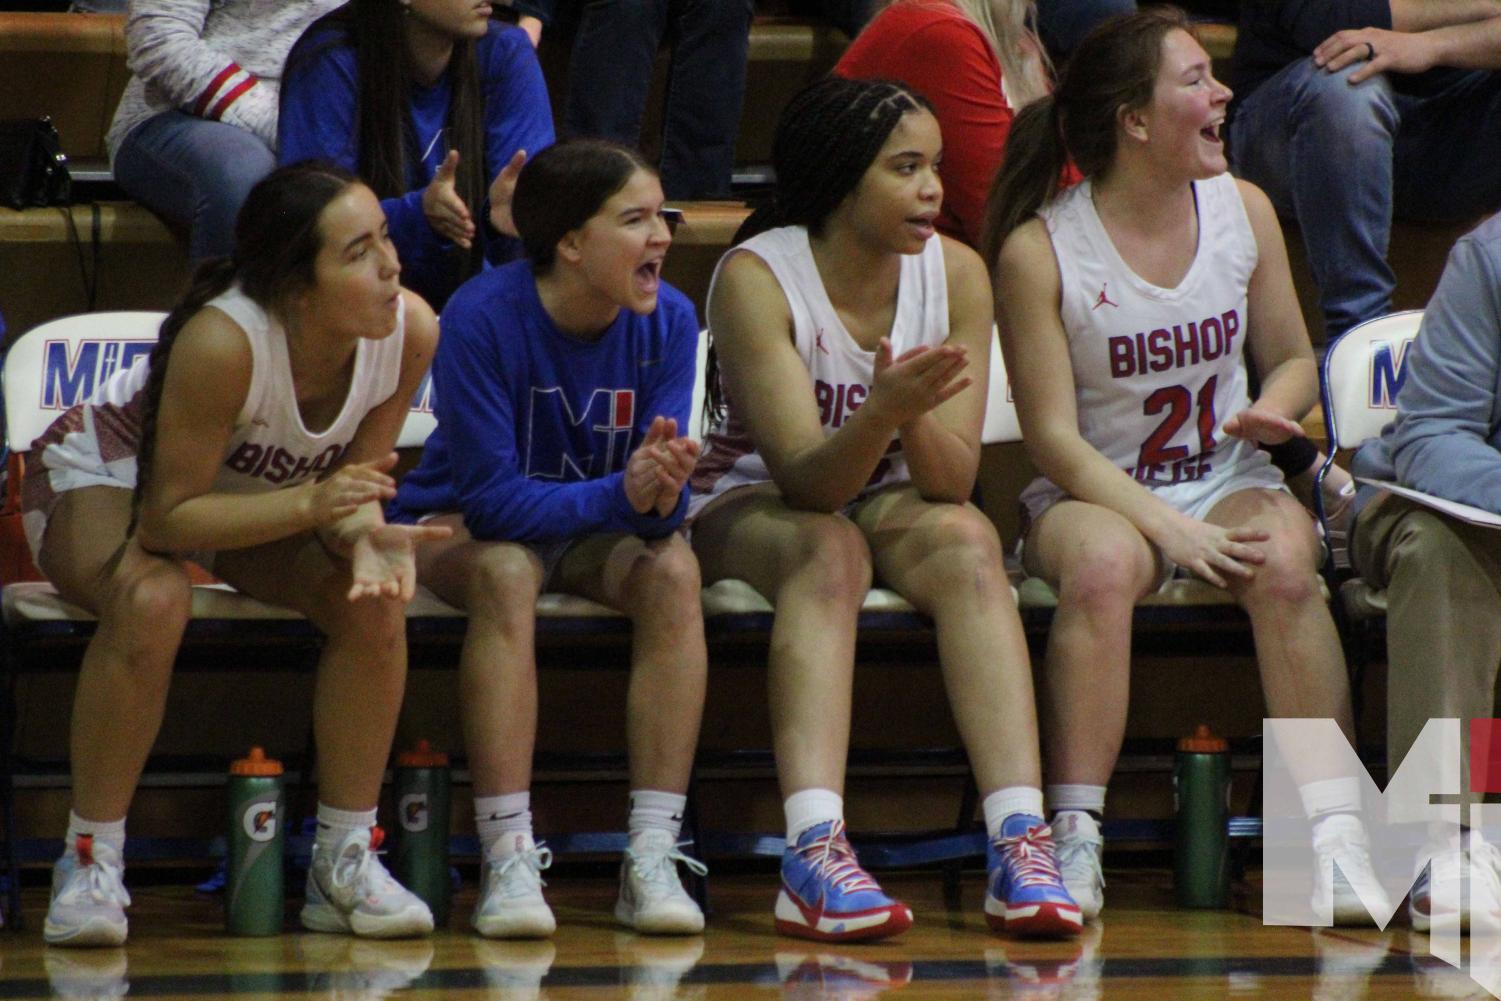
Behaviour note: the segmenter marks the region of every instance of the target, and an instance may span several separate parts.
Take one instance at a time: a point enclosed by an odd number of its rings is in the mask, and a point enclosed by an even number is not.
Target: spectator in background
[[[1392,217],[1434,221],[1465,221],[1501,205],[1501,173],[1495,169],[1501,125],[1501,75],[1487,70],[1501,68],[1501,15],[1493,3],[1368,0],[1316,3],[1305,0],[1244,0],[1231,80],[1237,95],[1229,126],[1229,153],[1234,172],[1262,187],[1283,217],[1298,221],[1330,338],[1390,310],[1395,278],[1386,258]]]
[[[672,47],[661,149],[661,178],[668,200],[729,198],[735,149],[744,97],[750,28],[754,12],[754,0],[592,0],[582,3],[570,61],[563,131],[566,135],[602,138],[637,147],[658,51],[665,38]],[[529,22],[551,23],[559,0],[523,0],[513,6]]]
[[[1110,17],[1130,13],[1136,10],[1136,0],[1038,0],[1038,32],[1053,59],[1061,63],[1067,58],[1090,31]]]
[[[1429,719],[1492,717],[1501,652],[1501,535],[1493,528],[1474,525],[1374,487],[1362,487],[1352,553],[1361,574],[1387,593],[1388,702],[1387,707],[1388,761],[1393,775]],[[1396,420],[1357,452],[1353,466],[1359,474],[1501,514],[1501,316],[1497,310],[1501,252],[1501,218],[1493,217],[1457,242],[1406,361],[1407,378],[1398,400]],[[1440,909],[1443,901],[1459,901],[1466,858],[1474,860],[1474,889],[1496,900],[1498,855],[1474,827],[1468,849],[1445,834],[1423,852],[1408,904],[1413,928],[1424,933],[1460,918]],[[1470,790],[1470,754],[1459,754],[1458,789]]]
[[[1435,3],[1370,0],[1314,3],[1303,0],[1245,0],[1231,74],[1237,97],[1228,122],[1228,152],[1233,172],[1263,188],[1280,215],[1297,221],[1324,315],[1326,340],[1390,310],[1396,279],[1386,259],[1393,216],[1429,221],[1463,221],[1501,205],[1501,174],[1494,169],[1501,129],[1501,75],[1483,68],[1501,68],[1501,17],[1488,2]],[[1354,499],[1354,484],[1340,471],[1323,485],[1336,560],[1341,560]],[[1295,440],[1272,452],[1298,499],[1310,504],[1315,451],[1308,442]]]
[[[1035,11],[1029,0],[899,0],[882,10],[845,52],[834,72],[852,78],[899,80],[925,96],[932,103],[943,137],[943,207],[936,224],[940,232],[975,247],[979,243],[987,194],[1001,161],[1015,112],[1049,91],[1050,64],[1031,25]],[[1077,173],[1070,167],[1067,180],[1077,180]]]
[[[408,286],[439,308],[460,283],[484,267],[516,259],[521,250],[509,217],[511,193],[524,157],[553,143],[554,131],[545,84],[529,36],[516,28],[490,21],[489,7],[464,0],[352,0],[310,26],[289,54],[279,130],[282,163],[320,156],[361,174],[381,198]]]
[[[249,189],[276,166],[277,87],[286,53],[304,27],[334,6],[336,0],[315,0],[291,4],[270,0],[135,0],[130,4],[125,28],[128,66],[132,72],[106,138],[116,182],[131,196],[173,224],[190,230],[189,255],[192,262],[229,254],[234,246],[234,220]]]

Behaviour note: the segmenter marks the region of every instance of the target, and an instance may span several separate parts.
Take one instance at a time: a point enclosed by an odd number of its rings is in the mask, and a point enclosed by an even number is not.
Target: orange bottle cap
[[[1224,753],[1228,751],[1228,743],[1225,739],[1215,736],[1207,724],[1198,724],[1193,736],[1180,739],[1177,745],[1177,750],[1181,752],[1194,753]]]
[[[446,753],[434,750],[426,739],[418,740],[415,748],[401,753],[397,756],[396,765],[400,767],[430,768],[435,767],[448,767],[449,759]]]
[[[232,762],[230,768],[230,774],[237,776],[278,776],[283,774],[283,766],[281,762],[267,757],[262,747],[256,746],[251,748],[247,756]]]

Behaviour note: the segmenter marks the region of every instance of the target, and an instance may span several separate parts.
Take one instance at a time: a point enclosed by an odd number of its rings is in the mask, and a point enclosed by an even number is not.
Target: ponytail
[[[1061,74],[1053,94],[1025,107],[1016,116],[1007,140],[1005,155],[987,201],[981,256],[993,272],[1006,237],[1053,198],[1070,158],[1084,177],[1094,177],[1108,170],[1118,151],[1120,113],[1148,106],[1153,95],[1165,37],[1177,29],[1192,34],[1192,29],[1181,9],[1158,6],[1111,18],[1094,28],[1076,48]]]
[[[190,319],[230,287],[238,270],[230,257],[208,259],[197,269],[187,292],[161,324],[157,340],[147,362],[149,370],[141,418],[141,431],[137,464],[137,480],[133,496],[131,521],[127,534],[133,534],[137,524],[144,491],[154,459],[159,408],[170,356],[177,336]]]
[[[1051,95],[1025,107],[1014,119],[1007,141],[1006,154],[994,180],[987,202],[980,248],[981,256],[993,269],[1006,238],[1055,196],[1070,157],[1058,125],[1057,103]]]

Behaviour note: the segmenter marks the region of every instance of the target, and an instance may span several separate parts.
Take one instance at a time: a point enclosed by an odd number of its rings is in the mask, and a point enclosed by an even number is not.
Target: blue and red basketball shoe
[[[1029,936],[1073,936],[1081,930],[1083,922],[1080,908],[1063,885],[1050,828],[1041,817],[1015,814],[1005,820],[1000,837],[992,840],[987,849],[988,886],[984,907],[988,924],[994,930]]]
[[[785,935],[827,942],[845,942],[880,939],[899,934],[912,926],[911,908],[886,896],[873,878],[862,869],[845,835],[843,820],[821,823],[801,833],[796,844],[785,849],[781,868],[782,886],[774,910],[776,930]]]

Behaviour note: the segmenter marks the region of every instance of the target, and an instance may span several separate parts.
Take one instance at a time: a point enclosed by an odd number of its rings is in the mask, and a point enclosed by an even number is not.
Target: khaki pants
[[[1388,704],[1388,774],[1394,773],[1430,718],[1461,719],[1461,793],[1469,789],[1468,719],[1493,717],[1498,669],[1501,665],[1501,530],[1470,525],[1399,497],[1384,494],[1362,511],[1357,522],[1352,550],[1355,566],[1371,584],[1387,590]]]

